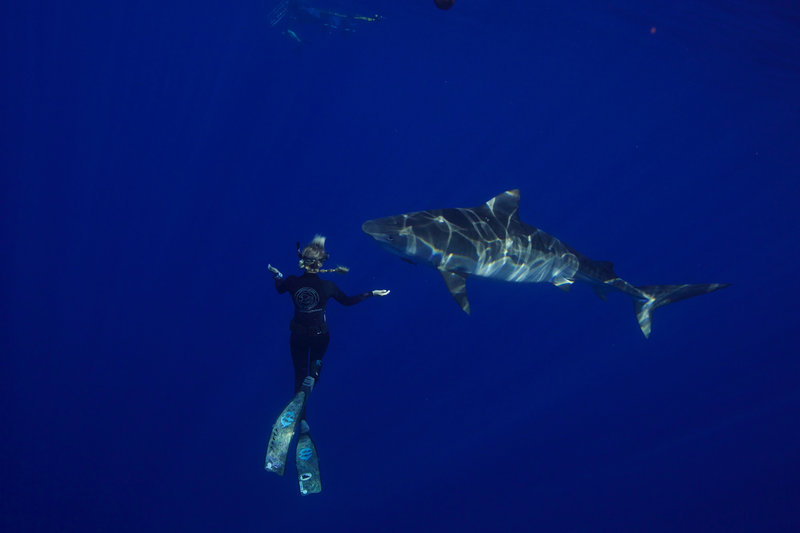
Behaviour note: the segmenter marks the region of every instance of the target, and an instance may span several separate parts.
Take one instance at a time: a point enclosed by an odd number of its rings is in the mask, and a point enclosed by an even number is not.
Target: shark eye
[[[394,240],[394,236],[392,235],[388,235],[388,240]]]

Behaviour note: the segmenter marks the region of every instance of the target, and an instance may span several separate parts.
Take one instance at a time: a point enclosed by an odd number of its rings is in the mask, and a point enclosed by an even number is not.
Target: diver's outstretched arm
[[[274,267],[270,264],[269,263],[267,268],[272,274],[274,279],[276,280],[280,280],[284,278],[284,276],[278,269]]]
[[[268,265],[268,269],[271,273],[273,277],[276,289],[279,294],[282,294],[288,291],[287,282],[285,276],[276,268],[269,264]]]

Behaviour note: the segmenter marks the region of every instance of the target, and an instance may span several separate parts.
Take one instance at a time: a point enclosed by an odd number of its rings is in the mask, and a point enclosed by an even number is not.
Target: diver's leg
[[[294,392],[297,393],[301,389],[304,378],[309,375],[309,358],[310,338],[305,336],[292,333],[290,340],[290,346],[295,375],[294,386]]]
[[[326,333],[313,337],[310,344],[310,356],[311,362],[308,374],[315,378],[315,384],[318,383],[322,365],[322,359],[327,349],[330,338],[328,331]]]
[[[319,459],[316,448],[310,434],[310,429],[305,417],[305,410],[304,408],[299,425],[299,433],[296,450],[296,465],[300,492],[304,495],[322,492],[321,481],[319,467]],[[308,380],[315,385],[318,380],[321,369],[322,358],[329,343],[329,334],[326,332],[309,338],[310,361],[309,376]]]
[[[295,433],[298,421],[303,420],[305,412],[305,404],[310,392],[310,387],[306,387],[300,392],[296,391],[292,399],[282,411],[273,425],[268,444],[265,460],[265,469],[283,476],[290,444]],[[313,387],[313,378],[307,377],[308,363],[308,345],[302,337],[291,335],[290,342],[296,376],[300,375],[300,385],[295,388],[302,389],[304,379],[310,380]]]
[[[296,448],[296,467],[300,492],[304,495],[318,493],[322,491],[319,463],[319,457],[314,443],[310,433],[310,429],[306,419],[304,407],[299,425],[299,433]],[[321,361],[329,342],[328,332],[312,337],[309,344],[311,357],[310,374],[306,379],[316,385],[321,367]]]

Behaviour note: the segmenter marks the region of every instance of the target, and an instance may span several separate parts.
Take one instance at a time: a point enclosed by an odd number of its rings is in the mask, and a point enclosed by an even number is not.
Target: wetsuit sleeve
[[[282,294],[288,291],[287,276],[279,279],[275,277],[275,287],[278,293]]]
[[[332,281],[328,287],[329,292],[329,296],[344,306],[349,306],[354,305],[372,296],[372,292],[367,292],[352,296],[348,296],[335,285]]]

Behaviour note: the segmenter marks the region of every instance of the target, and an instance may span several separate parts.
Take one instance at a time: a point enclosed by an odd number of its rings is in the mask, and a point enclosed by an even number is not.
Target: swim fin
[[[319,467],[319,460],[315,445],[310,435],[308,425],[305,420],[301,422],[301,427],[296,450],[296,466],[298,478],[299,488],[302,495],[313,494],[321,492],[322,488]]]
[[[290,444],[295,432],[297,421],[302,419],[305,409],[305,403],[313,387],[314,378],[307,376],[302,387],[281,413],[273,425],[265,459],[265,470],[282,475],[284,474]]]

